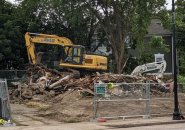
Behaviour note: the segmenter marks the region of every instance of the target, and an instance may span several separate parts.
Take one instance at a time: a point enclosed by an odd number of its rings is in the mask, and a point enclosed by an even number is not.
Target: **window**
[[[78,49],[80,48],[73,48],[73,56],[78,56]]]

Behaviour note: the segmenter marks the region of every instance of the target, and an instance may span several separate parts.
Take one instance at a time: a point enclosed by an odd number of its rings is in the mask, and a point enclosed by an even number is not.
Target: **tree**
[[[98,23],[94,15],[86,10],[82,5],[82,0],[54,0],[56,1],[50,0],[22,0],[18,5],[14,5],[4,0],[1,0],[0,24],[0,45],[2,46],[0,55],[1,66],[5,67],[8,61],[19,63],[18,59],[23,58],[27,62],[27,56],[25,44],[24,35],[26,32],[30,32],[54,34],[70,38],[75,44],[80,44],[85,46],[90,49],[90,46],[93,41],[92,37],[93,37],[95,31]]]
[[[177,48],[179,60],[179,70],[180,74],[181,74],[185,75],[185,51],[184,53],[185,47],[185,34],[184,36],[185,32],[185,1],[179,0],[177,0],[176,3],[177,7],[176,12],[177,12],[176,23],[176,32],[177,38],[176,36],[177,44]]]
[[[145,64],[147,61],[147,63],[149,62],[153,62],[154,56],[154,54],[159,53],[163,53],[161,54],[165,53],[169,53],[170,52],[170,48],[165,44],[164,39],[160,36],[153,36],[150,40],[148,44],[144,46],[146,47],[144,48],[147,48],[147,50],[146,50],[141,54],[142,56],[140,60],[141,65],[142,64]]]
[[[0,52],[0,65],[1,69],[5,69],[6,68],[10,69],[10,67],[16,68],[20,65],[17,64],[21,61],[19,60],[24,58],[24,57],[21,52],[22,48],[23,47],[19,44],[21,37],[22,39],[21,34],[20,27],[16,22],[16,18],[14,17],[15,7],[15,6],[8,2],[4,0],[0,0],[0,47],[1,45]]]
[[[121,74],[123,70],[128,57],[127,53],[127,49],[124,45],[128,42],[134,42],[132,41],[142,42],[143,38],[146,33],[146,30],[150,21],[151,15],[155,12],[160,10],[164,6],[165,0],[152,0],[149,2],[145,0],[94,0],[90,0],[87,2],[85,2],[86,6],[90,12],[91,12],[95,15],[98,20],[98,21],[103,28],[106,34],[108,41],[110,42],[115,61],[116,67],[116,72]]]
[[[87,12],[82,5],[82,0],[54,0],[56,1],[50,0],[32,0],[24,0],[21,4],[20,6],[23,11],[24,12],[29,16],[27,22],[28,22],[30,26],[29,26],[28,30],[33,30],[34,26],[37,29],[34,29],[38,32],[46,33],[51,34],[55,34],[61,36],[67,37],[72,40],[75,44],[79,44],[84,45],[89,47],[92,42],[92,37],[94,33],[97,23],[95,17],[92,16],[91,13]]]

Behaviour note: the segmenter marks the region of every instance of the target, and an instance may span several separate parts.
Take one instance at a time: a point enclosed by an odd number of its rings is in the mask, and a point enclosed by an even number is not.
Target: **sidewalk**
[[[146,119],[140,118],[134,119],[116,120],[109,120],[106,122],[89,122],[71,123],[67,123],[47,124],[42,125],[40,124],[35,125],[31,124],[28,126],[24,126],[6,127],[0,127],[0,130],[33,130],[37,129],[42,130],[110,130],[114,128],[114,129],[125,128],[142,126],[159,125],[171,124],[180,123],[185,123],[185,120],[172,120],[172,117],[154,117],[150,119]]]
[[[172,124],[181,123],[185,123],[185,120],[172,120],[172,117],[168,116],[169,117],[152,117],[149,119],[137,118],[127,119],[120,121],[122,120],[112,120],[102,123],[98,123],[101,125],[111,128],[122,128],[135,127],[144,126],[159,125]]]

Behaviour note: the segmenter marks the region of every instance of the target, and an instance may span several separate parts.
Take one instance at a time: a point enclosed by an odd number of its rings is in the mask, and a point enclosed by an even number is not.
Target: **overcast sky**
[[[171,6],[172,0],[166,0],[167,4],[167,6],[166,4],[167,9],[171,9]],[[15,3],[15,0],[6,0],[11,2],[14,3]]]

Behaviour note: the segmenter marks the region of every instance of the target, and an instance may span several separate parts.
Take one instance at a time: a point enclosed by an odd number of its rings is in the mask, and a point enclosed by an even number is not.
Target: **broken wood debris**
[[[13,100],[18,101],[28,100],[32,99],[36,95],[44,95],[49,98],[52,97],[56,96],[60,94],[64,93],[69,90],[79,90],[80,92],[89,94],[93,95],[94,91],[94,83],[98,82],[107,83],[139,83],[144,82],[148,80],[150,80],[157,83],[157,81],[152,77],[147,78],[147,77],[118,74],[105,74],[89,75],[84,77],[78,78],[73,77],[71,73],[67,75],[64,73],[60,72],[56,70],[50,69],[42,65],[31,65],[27,70],[27,72],[25,76],[24,75],[24,80],[14,83],[14,89],[10,90],[10,95]],[[152,91],[158,91],[158,89],[154,90]]]

